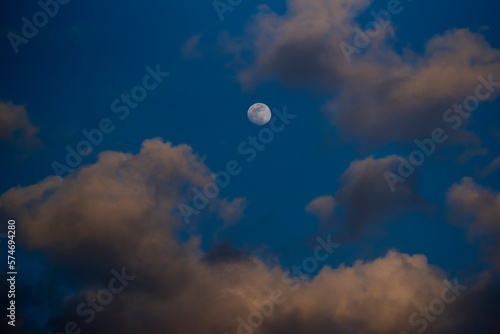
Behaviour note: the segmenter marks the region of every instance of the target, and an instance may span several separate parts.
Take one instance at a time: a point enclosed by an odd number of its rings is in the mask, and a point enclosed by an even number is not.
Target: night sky
[[[42,0],[25,2],[5,1],[1,4],[0,75],[0,251],[15,258],[15,297],[11,296],[7,260],[1,266],[2,333],[30,333],[313,334],[500,333],[500,22],[498,1],[364,0],[328,0],[163,2]],[[273,114],[268,124],[251,123],[246,112],[255,103],[267,104]],[[15,237],[8,238],[9,220],[15,220]],[[15,303],[15,319],[7,317],[12,299]]]

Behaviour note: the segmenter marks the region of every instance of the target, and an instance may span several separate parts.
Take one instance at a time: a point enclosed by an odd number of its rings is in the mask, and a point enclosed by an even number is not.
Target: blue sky
[[[243,169],[220,194],[220,199],[246,199],[232,223],[225,223],[215,207],[205,212],[190,226],[181,224],[172,232],[181,247],[199,237],[199,252],[207,254],[228,241],[231,250],[284,269],[311,255],[317,236],[331,235],[343,245],[324,265],[335,267],[383,258],[391,248],[402,254],[425,254],[430,265],[440,268],[450,278],[473,281],[484,270],[498,280],[494,248],[486,247],[483,234],[498,238],[498,216],[489,217],[499,209],[485,207],[451,195],[452,186],[460,184],[470,191],[462,177],[472,177],[474,184],[495,199],[500,189],[500,173],[494,168],[483,178],[481,172],[499,156],[500,132],[498,89],[474,111],[459,135],[438,146],[396,194],[390,194],[382,171],[379,179],[369,173],[387,162],[394,169],[398,157],[407,157],[416,147],[412,140],[430,137],[430,129],[449,126],[438,118],[449,108],[474,92],[478,76],[500,78],[498,3],[491,1],[479,4],[462,1],[402,1],[403,10],[392,18],[389,26],[347,64],[338,45],[339,36],[352,45],[352,28],[373,20],[369,11],[387,9],[387,1],[354,1],[362,7],[344,21],[324,20],[331,25],[325,30],[319,17],[300,28],[299,16],[308,11],[317,16],[338,1],[314,1],[309,7],[304,0],[257,2],[243,1],[220,20],[211,2],[71,2],[59,6],[59,12],[15,53],[7,35],[10,31],[21,35],[22,16],[30,18],[41,8],[36,2],[4,4],[0,14],[2,23],[0,101],[9,109],[26,112],[29,124],[39,129],[35,135],[26,136],[24,127],[16,128],[12,135],[0,137],[1,175],[0,217],[13,217],[30,238],[16,237],[24,267],[32,267],[42,256],[46,262],[38,275],[19,274],[18,280],[30,284],[49,281],[52,275],[61,275],[60,288],[66,279],[75,300],[91,287],[57,253],[56,241],[38,242],[30,229],[39,220],[62,219],[58,224],[71,224],[72,218],[61,213],[42,219],[44,206],[72,196],[67,189],[87,167],[100,165],[99,153],[110,151],[139,155],[143,141],[159,137],[175,146],[187,144],[203,166],[214,172],[223,170],[228,160],[239,160]],[[10,199],[9,190],[19,186],[28,191],[54,173],[53,161],[64,163],[67,145],[74,148],[84,137],[81,131],[97,128],[103,118],[109,118],[117,128],[103,139],[64,182],[49,187],[61,196],[22,203]],[[256,102],[297,115],[250,164],[238,153],[238,145],[263,129],[247,120],[247,109]],[[142,83],[148,67],[158,67],[170,74],[122,121],[111,109],[112,102]],[[67,312],[55,299],[48,312],[49,323],[26,315],[27,331],[58,330]],[[334,208],[317,208],[330,213],[326,222],[305,207],[320,196],[335,198]],[[183,330],[172,322],[166,325],[147,314],[154,328],[170,328],[174,334]],[[354,162],[367,162],[372,156],[376,165],[361,168],[363,176],[352,167]],[[471,218],[465,225],[453,223],[454,212]],[[355,217],[365,213],[370,216],[366,223],[350,219],[349,212]],[[174,173],[165,189],[176,186],[181,178]],[[396,71],[407,77],[408,82],[394,83]],[[90,281],[106,280],[100,268]],[[360,333],[378,332],[368,323]],[[440,45],[435,38],[453,30]],[[187,190],[182,200],[189,203],[193,194]],[[43,309],[28,292],[35,309]],[[164,209],[175,211],[176,202]],[[322,266],[309,275],[314,279]],[[200,186],[196,180],[187,188]],[[16,126],[6,123],[1,130]],[[482,231],[477,237],[474,227]],[[70,254],[78,250],[65,248]]]

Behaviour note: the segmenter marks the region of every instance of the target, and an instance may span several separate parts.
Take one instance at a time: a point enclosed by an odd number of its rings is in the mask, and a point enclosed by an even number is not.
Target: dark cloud
[[[340,187],[333,197],[322,197],[314,199],[308,206],[310,212],[313,208],[323,222],[328,222],[329,226],[346,237],[356,237],[377,230],[384,221],[391,220],[406,212],[419,208],[426,208],[423,198],[417,194],[417,172],[415,172],[403,182],[397,182],[394,193],[386,180],[385,173],[390,172],[396,175],[402,159],[395,155],[385,157],[377,159],[371,156],[363,160],[357,160],[351,163],[349,167],[339,178]],[[333,215],[334,206],[337,214]]]
[[[202,257],[201,261],[210,264],[228,263],[235,262],[244,262],[251,260],[246,256],[244,252],[239,249],[232,247],[229,240],[225,240],[211,248],[207,254]]]

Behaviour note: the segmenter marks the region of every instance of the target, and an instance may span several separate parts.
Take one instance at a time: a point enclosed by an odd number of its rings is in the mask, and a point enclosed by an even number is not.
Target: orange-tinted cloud
[[[261,324],[253,329],[255,334],[274,333],[309,333],[333,331],[337,333],[385,333],[408,329],[408,315],[439,296],[444,286],[444,274],[437,268],[429,265],[425,256],[403,254],[394,250],[372,261],[358,261],[351,266],[330,267],[326,264],[315,277],[290,277],[280,266],[268,266],[262,260],[223,248],[213,251],[209,257],[200,248],[200,236],[194,234],[185,241],[180,240],[177,233],[185,226],[176,209],[178,202],[189,196],[189,188],[200,186],[210,180],[210,171],[188,145],[174,146],[159,139],[145,140],[138,155],[115,152],[102,152],[95,164],[81,168],[61,182],[54,175],[32,186],[12,188],[0,197],[0,215],[16,218],[18,228],[18,243],[27,249],[44,254],[60,275],[67,277],[74,293],[62,299],[60,312],[52,315],[53,330],[61,330],[67,321],[77,321],[84,331],[98,334],[112,331],[122,333],[237,333],[239,317],[248,322],[248,316],[279,290],[283,300]],[[123,292],[114,296],[113,302],[88,325],[75,314],[76,306],[89,296],[93,296],[108,284],[111,269],[122,269],[135,277]],[[427,333],[443,333],[445,329],[453,330],[452,312],[444,314],[428,329]],[[344,177],[350,178],[351,174],[377,162],[372,159],[354,164]],[[310,253],[325,259],[340,252],[341,248],[331,254],[327,244]],[[347,188],[357,190],[356,172],[355,180],[347,182]],[[54,297],[57,288],[48,287]]]

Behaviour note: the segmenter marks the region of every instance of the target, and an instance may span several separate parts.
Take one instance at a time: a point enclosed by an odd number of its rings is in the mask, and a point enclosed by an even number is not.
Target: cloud
[[[199,333],[216,334],[237,332],[238,318],[247,319],[249,314],[257,310],[256,305],[269,299],[278,288],[286,298],[260,326],[254,329],[254,334],[331,332],[342,333],[385,333],[407,329],[409,315],[439,296],[444,286],[444,274],[436,267],[429,265],[425,256],[403,254],[394,250],[372,261],[357,261],[354,265],[335,268],[324,266],[315,277],[305,277],[301,280],[290,276],[279,266],[267,266],[260,258],[246,256],[225,242],[205,254],[200,247],[200,237],[196,235],[181,239],[178,234],[185,225],[175,210],[179,202],[189,196],[188,189],[202,185],[211,179],[209,169],[188,145],[173,146],[158,139],[145,141],[137,155],[117,152],[102,152],[95,164],[83,167],[65,178],[62,183],[53,175],[31,186],[12,188],[0,197],[0,215],[15,217],[18,223],[18,243],[32,252],[39,252],[48,260],[44,265],[51,266],[44,290],[53,291],[52,298],[60,297],[60,308],[50,313],[49,331],[59,331],[69,321],[76,321],[83,331],[99,334],[113,332],[126,333]],[[382,169],[396,161],[394,157],[353,162],[341,179],[345,189],[339,191],[339,199],[348,202],[365,190],[383,197],[376,181],[371,179],[368,171]],[[114,296],[114,300],[87,325],[75,312],[78,304],[108,285],[111,269],[122,269],[135,277],[123,292]],[[454,333],[453,312],[447,312],[428,328],[427,333]],[[46,311],[46,299],[42,298],[37,302],[30,303],[30,307]],[[20,305],[19,314],[23,315],[24,322],[35,323]],[[66,290],[59,289],[60,277],[66,277]],[[46,332],[30,328],[26,333]],[[375,187],[362,186],[363,181]]]
[[[94,293],[107,282],[110,270],[124,268],[137,278],[128,290],[131,295],[123,293],[112,303],[122,312],[121,305],[127,305],[127,312],[150,316],[156,333],[172,327],[178,333],[185,329],[189,332],[203,331],[204,320],[199,324],[185,325],[183,316],[189,314],[193,318],[204,313],[208,304],[203,299],[214,301],[219,298],[212,289],[211,280],[224,277],[211,277],[210,270],[200,263],[199,237],[193,237],[183,244],[178,243],[176,233],[184,224],[177,210],[178,203],[188,200],[192,195],[189,190],[196,187],[201,187],[211,180],[209,169],[188,145],[173,146],[158,139],[144,141],[138,155],[116,152],[102,152],[98,162],[80,169],[66,177],[62,183],[53,175],[32,186],[12,188],[0,197],[0,213],[6,217],[15,217],[20,223],[18,229],[23,236],[17,239],[30,251],[37,251],[46,254],[52,263],[72,280],[73,288],[79,292],[69,297],[67,314],[73,314],[77,304],[85,295]],[[241,199],[234,202],[222,201],[214,208],[229,218],[236,211],[235,204],[242,204]],[[106,315],[92,321],[90,332],[99,333],[108,328]],[[114,328],[124,333],[138,331],[139,323],[115,323]],[[152,298],[144,309],[140,305],[144,299],[149,300],[149,294],[161,296]],[[196,307],[197,294],[202,307]],[[213,312],[223,312],[227,310],[214,308]],[[178,306],[185,314],[174,311]],[[218,319],[210,326],[217,326]],[[188,298],[185,293],[193,294]]]
[[[462,163],[466,163],[468,162],[475,157],[480,156],[484,156],[488,155],[490,149],[486,148],[476,147],[477,148],[470,149],[468,148],[457,158],[458,162]]]
[[[480,172],[481,178],[485,178],[487,177],[499,169],[500,169],[500,157],[497,157],[487,166]]]
[[[397,332],[408,327],[408,317],[418,306],[427,304],[444,289],[440,271],[428,265],[426,257],[421,255],[411,256],[394,251],[390,251],[383,257],[368,262],[358,261],[351,267],[341,266],[336,269],[325,266],[318,275],[295,294],[291,296],[291,302],[284,305],[285,310],[281,324],[290,331],[292,327],[298,326],[297,332],[303,333],[328,332],[348,333],[352,331],[362,333],[382,333]],[[288,323],[293,317],[301,320]],[[422,290],[422,294],[417,293]]]
[[[184,58],[200,58],[202,57],[202,53],[199,49],[199,43],[202,36],[202,34],[196,34],[189,38],[183,45],[181,50],[181,54],[182,54]]]
[[[339,208],[340,216],[335,219],[336,223],[334,224],[336,229],[344,229],[346,235],[353,237],[361,235],[378,228],[383,221],[394,218],[403,213],[415,209],[425,203],[417,193],[416,185],[417,173],[413,174],[402,183],[397,183],[394,193],[390,189],[384,176],[386,171],[396,172],[401,163],[400,157],[393,155],[377,159],[372,155],[363,160],[355,160],[339,178],[340,188],[331,199],[327,199],[331,204],[334,200],[335,206]],[[315,203],[313,207],[318,210],[319,203]]]
[[[246,90],[265,80],[278,80],[287,86],[320,88],[332,93],[332,99],[325,104],[323,111],[348,139],[363,140],[373,145],[385,143],[393,140],[410,141],[422,136],[428,136],[436,126],[444,127],[443,113],[455,103],[460,103],[469,95],[474,95],[479,76],[500,73],[500,51],[491,47],[482,35],[473,33],[466,29],[449,30],[428,40],[423,53],[417,54],[407,47],[401,54],[394,49],[395,29],[391,24],[385,27],[382,33],[375,37],[362,53],[353,55],[351,64],[347,63],[340,46],[342,42],[354,44],[355,28],[359,25],[356,20],[372,2],[367,0],[348,1],[344,0],[290,0],[286,14],[279,15],[268,9],[262,10],[253,18],[243,37],[224,42],[235,57],[239,80]],[[455,139],[470,140],[471,136],[456,132]],[[242,55],[246,52],[252,54],[251,61],[244,61]],[[489,99],[494,99],[498,94],[498,90],[490,94]],[[498,75],[493,78],[498,81]]]
[[[464,177],[460,182],[453,185],[449,190],[447,196],[448,203],[452,206],[453,212],[457,214],[457,217],[466,217],[473,218],[475,228],[484,229],[491,231],[496,231],[500,232],[500,195],[489,188],[485,188],[474,182],[472,178],[468,177]]]
[[[239,263],[243,262],[248,261],[248,263],[252,263],[250,258],[246,256],[242,250],[232,247],[229,240],[225,240],[211,248],[210,251],[201,258],[201,261],[211,264],[228,263],[234,262]]]
[[[61,184],[56,176],[51,176],[33,186],[12,188],[1,197],[0,208],[26,221],[25,241],[35,249],[43,248],[50,251],[53,244],[58,246],[58,252],[62,248],[70,249],[78,245],[102,241],[104,246],[108,244],[106,240],[119,239],[130,242],[138,247],[150,237],[154,243],[158,241],[157,232],[165,228],[178,228],[179,220],[178,204],[192,197],[191,188],[201,187],[212,180],[209,169],[188,145],[173,146],[170,142],[164,143],[159,139],[145,140],[138,155],[109,151],[101,153],[96,164],[84,167],[71,174]],[[235,212],[234,205],[242,201],[230,202],[226,200],[220,202],[214,210],[223,212]],[[82,249],[80,258],[87,259],[87,252]],[[120,253],[120,257],[126,258],[131,250]],[[225,213],[227,219],[232,215]]]
[[[35,127],[31,122],[24,106],[15,105],[11,102],[4,102],[0,101],[0,141],[14,141],[26,146],[31,146],[35,144],[39,144],[39,140],[35,137],[39,133],[39,128]]]
[[[460,182],[455,184],[448,190],[447,197],[447,202],[450,208],[450,221],[454,223],[466,227],[472,240],[477,241],[486,253],[489,260],[495,264],[497,270],[500,270],[500,249],[499,245],[500,237],[500,193],[496,192],[489,188],[485,188],[478,184],[470,177],[464,177]]]
[[[326,222],[332,218],[336,204],[335,199],[329,195],[324,195],[326,196],[321,196],[314,199],[309,203],[307,205],[305,208],[306,211],[314,215],[322,222]]]
[[[224,221],[226,227],[234,223],[239,220],[243,217],[244,210],[248,204],[247,198],[236,198],[229,202],[226,198],[221,200],[217,204],[218,210],[218,217]]]

